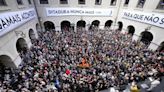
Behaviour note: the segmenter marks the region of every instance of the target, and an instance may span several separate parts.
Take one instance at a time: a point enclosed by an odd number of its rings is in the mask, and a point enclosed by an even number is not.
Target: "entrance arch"
[[[55,27],[54,23],[50,21],[48,21],[44,22],[45,31],[46,30],[50,30],[55,29]]]
[[[35,34],[33,29],[30,29],[29,32],[29,37],[31,40],[36,39]]]
[[[86,26],[86,22],[83,20],[79,20],[77,23],[77,28],[80,27],[85,28]]]
[[[99,27],[100,21],[98,20],[94,20],[91,25],[95,27]]]
[[[18,52],[19,53],[23,51],[24,52],[26,52],[28,48],[27,44],[25,40],[26,39],[20,38],[19,38],[16,43],[16,48]]]
[[[2,68],[4,66],[15,68],[16,67],[14,63],[11,58],[7,55],[0,55],[0,67]]]
[[[61,30],[67,30],[68,31],[71,26],[71,23],[70,22],[65,20],[66,21],[62,21],[61,24]]]
[[[129,34],[133,35],[135,33],[135,29],[134,26],[130,25],[127,27],[128,33]]]
[[[121,31],[123,26],[123,24],[120,20],[118,23],[118,30]]]
[[[105,27],[109,27],[110,28],[113,22],[112,20],[109,20],[105,22]]]
[[[151,32],[145,31],[141,33],[141,37],[140,41],[143,42],[143,43],[148,45],[149,44],[150,44],[153,39],[153,34]]]
[[[164,41],[162,42],[161,43],[158,48],[158,51],[162,52],[160,51],[164,52]]]

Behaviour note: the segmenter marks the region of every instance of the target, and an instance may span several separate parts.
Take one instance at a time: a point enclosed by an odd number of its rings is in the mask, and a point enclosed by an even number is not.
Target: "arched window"
[[[127,27],[128,33],[129,34],[133,35],[135,33],[135,29],[134,26],[130,25]]]
[[[19,38],[16,43],[16,48],[19,53],[22,52],[26,52],[28,48],[27,44],[25,40],[26,39],[20,38]]]
[[[50,21],[48,21],[44,22],[45,31],[46,30],[51,30],[55,29],[55,27],[54,23]]]
[[[61,24],[61,30],[64,30],[69,31],[70,27],[71,27],[71,23],[68,21],[62,21]]]
[[[112,20],[109,20],[105,22],[105,27],[106,27],[110,28],[113,22]]]
[[[141,37],[140,41],[148,45],[149,44],[150,44],[153,39],[153,34],[151,32],[145,31],[141,33]]]
[[[79,20],[77,23],[77,28],[80,27],[81,27],[85,28],[86,24],[87,23],[83,20]]]
[[[118,30],[121,31],[123,27],[123,24],[120,20],[118,23]]]
[[[17,67],[15,65],[11,58],[7,55],[0,55],[0,70],[1,68],[1,67],[5,66],[15,68]]]

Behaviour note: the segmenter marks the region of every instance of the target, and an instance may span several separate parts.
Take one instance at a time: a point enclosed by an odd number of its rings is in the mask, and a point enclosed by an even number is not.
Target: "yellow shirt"
[[[131,92],[139,92],[139,90],[136,85],[132,86],[131,87]]]

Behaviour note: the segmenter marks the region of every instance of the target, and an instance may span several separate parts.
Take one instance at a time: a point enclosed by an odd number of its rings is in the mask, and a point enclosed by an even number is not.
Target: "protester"
[[[19,52],[22,59],[22,62],[18,69],[8,68],[10,67],[4,67],[1,63],[0,76],[0,91],[5,92],[57,92],[94,92],[112,87],[116,87],[119,90],[123,90],[125,86],[135,81],[136,82],[144,81],[148,77],[152,77],[159,78],[163,76],[164,64],[164,52],[155,51],[155,52],[148,49],[146,45],[138,41],[132,41],[132,36],[127,34],[123,34],[118,31],[112,30],[86,30],[78,28],[76,31],[71,30],[67,31],[57,31],[51,30],[43,32],[38,32],[39,38],[33,40],[33,46],[26,51]],[[85,66],[83,65],[86,63],[88,67],[79,67],[79,65]]]

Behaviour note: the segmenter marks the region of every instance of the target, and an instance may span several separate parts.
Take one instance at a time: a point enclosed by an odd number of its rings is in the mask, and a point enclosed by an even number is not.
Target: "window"
[[[0,0],[0,6],[4,6],[7,5],[5,1],[6,0]]]
[[[111,0],[110,6],[111,5],[115,6],[116,4],[116,0]]]
[[[95,5],[101,5],[102,0],[95,0]]]
[[[23,1],[21,0],[17,0],[17,4],[19,5],[23,5]]]
[[[129,2],[129,0],[125,0],[124,6],[128,6]]]
[[[137,6],[139,8],[143,8],[144,4],[146,0],[139,0]]]
[[[85,4],[85,0],[78,0],[78,4]]]
[[[68,0],[60,0],[60,4],[68,4]]]
[[[40,0],[40,4],[48,4],[48,0]]]
[[[158,3],[157,9],[164,9],[164,0],[160,0],[159,5]]]
[[[28,0],[28,2],[30,5],[31,3],[32,5],[31,0]]]

